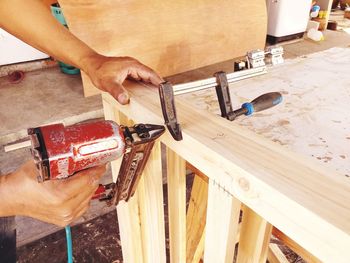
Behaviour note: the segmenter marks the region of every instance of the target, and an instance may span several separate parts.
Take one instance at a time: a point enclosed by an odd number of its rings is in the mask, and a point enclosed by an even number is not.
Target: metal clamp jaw
[[[139,180],[150,155],[151,151],[156,140],[158,138],[165,132],[165,127],[161,125],[143,124],[138,124],[131,127],[121,126],[125,137],[126,148],[121,165],[116,183],[114,183],[104,186],[99,186],[102,188],[97,197],[98,197],[100,201],[106,201],[108,205],[117,205],[120,200],[128,201],[134,194],[138,184]],[[105,192],[110,189],[109,193]]]
[[[170,82],[164,82],[160,84],[159,89],[160,100],[162,109],[163,116],[165,121],[165,123],[169,131],[172,136],[176,141],[180,141],[184,138],[182,138],[182,133],[180,125],[177,120],[175,104],[173,88]]]

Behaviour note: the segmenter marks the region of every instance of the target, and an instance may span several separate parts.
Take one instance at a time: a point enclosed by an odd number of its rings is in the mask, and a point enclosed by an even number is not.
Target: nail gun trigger
[[[110,183],[105,185],[101,184],[100,183],[92,198],[93,199],[97,199],[102,202],[103,201],[107,201],[112,199],[114,195],[113,190],[114,192],[115,183]],[[108,191],[109,190],[111,191]]]

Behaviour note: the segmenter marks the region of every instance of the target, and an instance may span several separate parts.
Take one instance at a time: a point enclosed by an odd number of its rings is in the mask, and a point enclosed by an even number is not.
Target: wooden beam
[[[170,260],[170,262],[186,262],[186,162],[179,156],[174,152],[167,148],[167,176],[168,198],[168,210],[169,232]]]
[[[204,262],[202,261],[204,253],[205,237],[205,228],[200,237],[197,249],[195,251],[193,256],[192,261],[188,261],[193,263]]]
[[[206,224],[205,239],[204,262],[222,262],[231,263],[233,262],[237,232],[239,223],[239,219],[241,203],[229,193],[222,188],[213,180],[209,180],[207,217]]]
[[[205,219],[207,200],[207,192],[203,195],[198,194],[199,190],[199,185],[203,188],[207,189],[208,185],[208,178],[200,171],[195,167],[189,163],[186,163],[186,167],[196,174],[193,185],[187,217],[188,222],[194,215],[198,217],[197,221],[205,224]],[[192,238],[191,244],[194,244],[187,249],[187,262],[197,263],[203,257],[204,248],[205,226],[201,227],[200,231],[194,229],[200,224],[195,223],[188,226],[187,236]],[[280,231],[273,226],[272,234],[277,237],[287,246],[300,256],[307,262],[321,262],[314,256],[303,248]],[[284,255],[278,247],[277,245],[270,243],[268,253],[268,259],[270,263],[279,262],[288,262]],[[238,242],[240,238],[240,231],[241,223],[237,235],[236,242]],[[196,206],[196,210],[192,209]],[[195,233],[197,234],[190,234]]]
[[[201,176],[195,175],[192,187],[187,214],[186,231],[187,235],[186,262],[198,263],[203,254],[204,250],[205,231],[207,208],[208,188],[208,184]]]
[[[266,263],[268,248],[270,240],[272,227],[267,221],[262,218],[249,208],[247,206],[243,206],[242,224],[239,243],[238,250],[237,263],[244,263],[253,262]]]
[[[165,235],[164,215],[163,194],[161,155],[161,148],[159,140],[153,147],[151,154],[144,170],[144,172],[138,186],[139,195],[138,195],[140,206],[141,227],[142,235],[142,240],[144,260],[145,262],[160,263],[166,262]]]
[[[120,202],[116,208],[117,210],[118,221],[122,248],[123,262],[127,263],[140,262],[140,263],[144,262],[142,244],[141,222],[140,215],[140,210],[138,198],[138,188],[133,196],[128,203],[124,202],[125,201]],[[109,103],[105,100],[103,100],[103,106],[105,115],[105,119],[113,120],[120,124],[125,125],[131,125],[132,123],[128,118],[117,110],[113,105]],[[111,166],[112,170],[113,180],[116,181],[120,167],[121,161],[121,157],[117,160],[111,162]]]
[[[268,250],[268,262],[271,263],[289,263],[288,259],[285,256],[278,246],[277,244],[270,244]]]
[[[272,231],[272,234],[282,242],[283,242],[283,244],[287,246],[291,249],[301,257],[307,262],[314,263],[321,263],[321,261],[320,260],[294,241],[279,230],[278,229],[274,227]]]
[[[198,169],[188,162],[186,162],[186,168],[190,170],[197,176],[201,177],[201,179],[205,181],[208,185],[209,180],[207,176],[202,172]]]
[[[138,199],[138,191],[136,191],[133,197],[126,204],[124,201],[119,203],[117,207],[117,212],[121,243],[123,258],[123,262],[127,263],[138,262],[147,262],[144,259],[143,254],[141,226],[140,211]]]

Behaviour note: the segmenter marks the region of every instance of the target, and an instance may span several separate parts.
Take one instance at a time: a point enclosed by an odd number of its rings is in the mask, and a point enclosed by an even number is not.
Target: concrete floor
[[[80,77],[61,74],[57,67],[25,73],[25,80],[18,84],[10,84],[5,76],[0,79],[0,118],[1,122],[0,131],[0,173],[4,174],[14,170],[27,159],[31,158],[27,148],[4,154],[2,147],[11,142],[25,138],[27,128],[54,122],[62,122],[69,124],[89,119],[102,117],[102,106],[100,96],[83,98],[82,86]],[[17,217],[18,245],[18,252],[19,262],[44,262],[46,258],[39,255],[52,255],[58,253],[63,254],[57,257],[63,260],[65,254],[64,233],[55,233],[59,228],[29,218]],[[94,225],[103,232],[105,228],[109,228],[106,235],[112,238],[107,242],[118,243],[117,232],[117,221],[114,209],[109,210],[94,203],[90,212],[72,229],[82,233],[74,236],[75,242],[84,244],[75,251],[75,259],[79,262],[88,262],[83,258],[90,258],[91,262],[108,262],[120,260],[120,247],[106,244],[111,250],[117,249],[113,252],[109,251],[96,252],[99,246],[91,246],[83,242],[84,238],[90,230],[86,226],[90,224]],[[283,44],[285,51],[285,58],[293,58],[324,50],[335,46],[350,47],[350,35],[343,32],[325,31],[325,40],[319,43],[308,40],[299,40]],[[167,78],[174,83],[178,83],[207,77],[219,70],[232,71],[232,60]],[[111,179],[109,172],[103,180],[107,181]],[[105,218],[105,223],[99,224],[101,217]],[[96,235],[95,242],[98,243],[100,235]],[[106,256],[106,261],[102,260],[102,254]],[[55,250],[52,246],[59,248]],[[28,242],[38,240],[33,243]],[[47,248],[50,253],[46,253]],[[34,250],[35,255],[31,254]]]
[[[79,75],[66,75],[61,73],[58,67],[41,70],[27,72],[23,80],[17,84],[11,84],[6,77],[0,78],[0,117],[2,124],[0,127],[0,144],[3,145],[21,138],[25,137],[27,128],[55,122],[63,122],[67,124],[71,124],[88,119],[103,117],[102,106],[102,102],[98,96],[87,98],[83,98],[81,79]]]

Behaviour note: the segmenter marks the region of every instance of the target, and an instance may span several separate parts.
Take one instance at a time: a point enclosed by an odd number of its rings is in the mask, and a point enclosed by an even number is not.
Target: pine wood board
[[[161,263],[166,262],[165,233],[164,210],[162,177],[161,154],[161,148],[160,143],[158,140],[154,145],[141,178],[140,179],[138,189],[138,197],[140,205],[140,220],[141,218],[140,226],[141,228],[144,262]],[[126,238],[131,239],[130,235]],[[132,263],[136,261],[129,261]]]
[[[143,190],[141,185],[134,194],[133,198],[130,199],[129,202],[122,202],[116,207],[118,219],[118,224],[124,226],[119,228],[120,232],[120,237],[122,249],[123,259],[124,262],[144,262],[141,222],[139,192]],[[122,114],[117,110],[110,104],[103,100],[103,104],[105,119],[109,120],[113,120],[122,125],[133,125],[132,121]],[[121,158],[111,162],[113,181],[117,181],[118,174],[122,160]],[[133,238],[129,238],[131,235]],[[143,181],[143,178],[140,179]]]
[[[270,244],[268,250],[268,259],[269,263],[289,263],[289,261],[285,256],[278,246],[277,244]]]
[[[169,149],[166,149],[167,159],[167,185],[169,190],[168,193],[168,210],[169,238],[170,262],[186,262],[186,245],[187,247],[186,238],[186,162],[180,157],[175,153]]]
[[[190,199],[187,211],[186,224],[186,262],[194,263],[198,263],[200,258],[202,258],[204,250],[205,230],[207,209],[208,189],[208,182],[196,173],[192,186]]]
[[[204,253],[204,262],[221,262],[229,263],[233,262],[235,251],[236,238],[239,224],[239,219],[241,204],[241,202],[223,189],[220,185],[216,184],[214,180],[209,180],[208,187],[208,198],[206,219]]]
[[[259,48],[264,48],[267,24],[266,5],[264,0],[245,1],[231,0],[212,1],[208,0],[190,1],[183,0],[175,1],[163,1],[159,0],[143,1],[130,0],[126,1],[93,0],[75,1],[61,0],[59,1],[71,32],[97,51],[107,56],[132,56],[159,72],[163,76],[172,75],[230,59],[243,55],[248,51]],[[85,96],[93,95],[98,92],[83,73],[84,91]]]
[[[205,218],[207,203],[208,179],[205,175],[192,165],[187,162],[187,168],[196,174],[193,184],[191,193],[189,206],[187,214],[187,219],[190,218],[187,222],[187,226],[189,230],[187,231],[188,235],[187,250],[187,262],[194,262],[197,263],[203,254],[204,248],[204,241],[203,241],[205,234]],[[308,262],[320,262],[319,260],[276,228],[272,227],[272,234],[305,260]],[[271,262],[288,262],[282,252],[277,245],[270,243],[268,251],[268,260]],[[251,220],[253,224],[252,226],[249,225],[248,228],[253,227],[255,223],[260,221],[262,225],[264,224],[263,220],[258,220],[259,216],[243,205],[244,209],[248,209],[248,216],[251,215],[255,216],[255,220]],[[262,249],[264,247],[261,241],[266,243],[267,240],[262,240],[260,237],[260,242],[253,242]],[[240,242],[240,234],[241,224],[237,233],[236,241]],[[263,259],[262,254],[260,254],[260,259]],[[192,261],[191,261],[192,255],[194,255]],[[204,193],[203,189],[207,189]],[[188,224],[191,220],[191,225]],[[201,223],[204,226],[200,227]],[[271,237],[266,235],[265,235],[265,237]],[[262,253],[264,250],[260,249]],[[266,221],[265,223],[267,227]]]
[[[229,122],[204,110],[197,109],[182,98],[177,97],[176,102],[179,119],[182,125],[184,141],[178,142],[174,141],[168,132],[162,136],[161,141],[183,158],[192,164],[242,202],[270,223],[278,228],[306,249],[323,260],[342,262],[350,258],[348,247],[350,243],[350,205],[348,201],[350,197],[350,187],[349,180],[335,171],[317,163],[310,158],[299,155],[235,123]],[[160,123],[164,121],[161,112],[157,87],[151,87],[132,82],[125,82],[132,97],[130,104],[126,106],[121,106],[108,94],[103,94],[104,100],[117,108],[136,122]]]
[[[265,220],[249,208],[247,206],[243,206],[242,224],[241,227],[237,258],[237,263],[245,263],[254,262],[265,263],[267,259],[268,249],[270,241],[272,226]]]
[[[307,262],[315,263],[319,263],[323,262],[321,261],[313,255],[311,254],[302,247],[276,228],[273,228],[272,233],[278,240],[282,241],[283,244],[287,246],[295,252]]]

